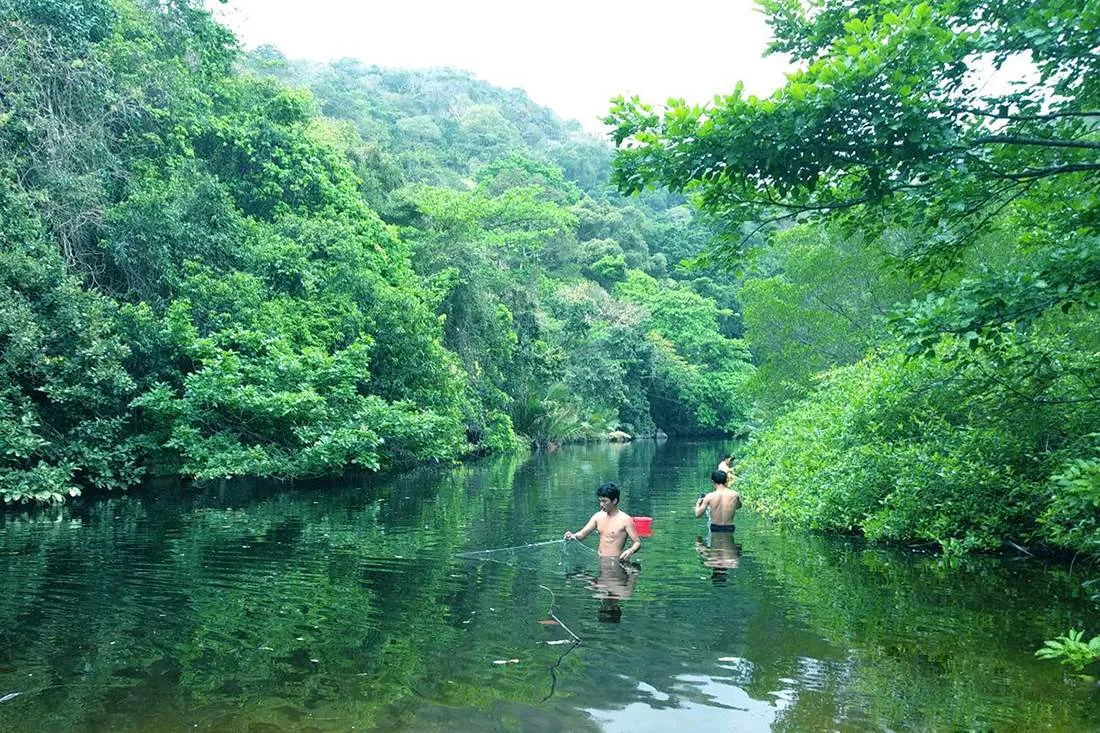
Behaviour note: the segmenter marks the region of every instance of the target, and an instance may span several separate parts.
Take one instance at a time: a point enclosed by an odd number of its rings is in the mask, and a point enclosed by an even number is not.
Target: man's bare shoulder
[[[612,526],[621,527],[633,521],[631,516],[620,510],[619,510],[611,520]]]

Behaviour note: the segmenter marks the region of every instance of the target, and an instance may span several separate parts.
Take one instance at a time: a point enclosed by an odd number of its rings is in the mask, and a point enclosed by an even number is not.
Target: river
[[[777,527],[742,510],[734,536],[711,535],[690,510],[723,446],[716,442],[570,446],[549,455],[485,460],[452,469],[426,469],[393,478],[275,486],[233,482],[199,491],[162,490],[41,511],[10,511],[0,516],[0,730],[7,731],[631,731],[1100,731],[1100,691],[1032,655],[1043,640],[1074,626],[1100,632],[1100,616],[1067,566],[1029,558],[975,558],[959,561]],[[630,572],[598,563],[594,536],[581,545],[556,541],[566,529],[579,529],[596,509],[595,486],[603,480],[620,484],[627,513],[653,517],[652,531]]]

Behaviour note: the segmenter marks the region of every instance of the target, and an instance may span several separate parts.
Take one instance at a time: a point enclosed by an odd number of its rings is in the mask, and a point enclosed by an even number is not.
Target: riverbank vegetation
[[[1100,556],[1100,262],[1097,3],[889,3],[878,0],[765,1],[776,52],[789,53],[799,69],[768,99],[734,92],[703,108],[675,102],[663,111],[622,98],[609,115],[617,150],[527,99],[450,69],[414,71],[290,60],[270,46],[245,53],[197,0],[12,0],[0,12],[0,494],[6,502],[58,501],[86,490],[123,490],[156,473],[294,478],[396,467],[608,434],[750,434],[741,486],[757,509],[778,521],[961,552],[1012,546]]]
[[[763,1],[774,35],[771,51],[789,54],[799,69],[768,99],[746,95],[740,88],[704,108],[676,102],[659,111],[636,99],[618,99],[609,119],[615,127],[617,183],[627,193],[655,185],[690,194],[712,220],[727,224],[726,238],[710,255],[744,268],[745,339],[759,367],[752,379],[760,426],[744,455],[744,491],[763,514],[801,525],[927,545],[949,551],[1047,547],[1094,557],[1100,555],[1100,136],[1100,62],[1095,49],[1100,3],[892,2],[877,0]]]
[[[497,89],[456,70],[391,71],[344,60],[327,66],[289,61],[271,47],[245,54],[198,0],[13,0],[0,6],[0,494],[5,503],[56,502],[88,490],[123,490],[158,472],[204,479],[239,476],[294,478],[405,466],[609,433],[726,433],[744,428],[748,419],[742,387],[752,375],[732,282],[714,270],[685,271],[676,264],[703,251],[714,235],[677,194],[626,199],[609,186],[611,148],[531,102],[522,92]]]

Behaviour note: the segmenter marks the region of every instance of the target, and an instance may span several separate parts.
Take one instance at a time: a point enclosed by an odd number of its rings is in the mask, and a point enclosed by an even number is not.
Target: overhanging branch
[[[1036,169],[1032,169],[1013,173],[998,173],[998,177],[1019,181],[1033,180],[1050,176],[1077,172],[1100,171],[1100,163],[1093,164],[1073,164]]]
[[[979,144],[998,144],[1065,148],[1100,149],[1100,142],[1065,140],[1002,135],[978,137],[973,142]]]

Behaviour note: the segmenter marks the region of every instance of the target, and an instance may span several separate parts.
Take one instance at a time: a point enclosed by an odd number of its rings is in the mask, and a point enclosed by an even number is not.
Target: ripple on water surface
[[[229,485],[179,500],[124,497],[51,513],[8,515],[0,526],[0,730],[166,731],[171,730],[695,730],[1097,730],[1099,697],[1031,654],[1044,637],[1084,621],[1100,631],[1100,619],[1058,569],[992,559],[947,566],[930,557],[864,547],[856,541],[778,530],[744,511],[735,536],[713,537],[690,509],[722,444],[647,444],[627,446],[575,446],[554,454],[429,470],[368,486],[358,483],[302,490],[274,487],[252,492]],[[582,545],[557,541],[564,530],[580,528],[596,509],[594,485],[609,478],[622,485],[624,510],[653,518],[653,531],[630,570],[596,561],[594,536]]]

